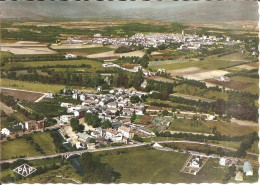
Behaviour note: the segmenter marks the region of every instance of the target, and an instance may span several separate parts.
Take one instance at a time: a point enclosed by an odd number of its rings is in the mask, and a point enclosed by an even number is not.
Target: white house
[[[77,118],[81,118],[85,116],[86,110],[82,109],[78,109],[80,110],[75,110],[74,112],[74,116]]]
[[[111,102],[107,104],[107,107],[110,108],[117,108],[118,104],[115,102]]]
[[[226,165],[226,158],[220,158],[219,163],[219,165],[224,166]]]
[[[111,140],[116,137],[116,136],[118,133],[115,129],[109,128],[106,130],[106,139],[111,139]]]
[[[78,99],[80,94],[76,92],[76,94],[75,92],[72,96],[73,99]]]
[[[82,94],[79,96],[81,101],[85,101],[86,99],[86,95],[84,94]]]
[[[134,133],[131,132],[131,128],[124,126],[122,126],[118,128],[118,132],[122,133],[124,137],[131,139],[134,137]]]
[[[3,128],[1,132],[3,133],[1,134],[10,135],[10,130],[6,129],[8,128]]]
[[[63,123],[69,123],[70,121],[74,116],[75,115],[64,115],[60,116],[60,121]]]
[[[62,107],[69,108],[74,104],[70,103],[66,103],[62,102],[60,106]]]

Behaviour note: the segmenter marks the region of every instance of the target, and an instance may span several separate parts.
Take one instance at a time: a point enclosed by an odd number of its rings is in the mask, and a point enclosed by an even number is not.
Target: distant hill
[[[175,21],[202,22],[214,22],[218,23],[220,22],[243,21],[258,21],[258,3],[253,1],[210,1],[181,1],[175,2],[171,1],[165,2],[166,1],[160,2],[155,1],[151,2],[130,2],[132,1],[125,2],[107,1],[101,2],[97,1],[91,2],[86,2],[82,1],[78,2],[74,1],[73,2],[57,1],[52,2],[48,1],[42,2],[32,1],[34,2],[18,1],[13,2],[11,1],[1,2],[2,11],[1,15],[3,19],[21,19],[26,18],[36,20],[40,20],[46,18],[68,18],[73,19],[95,17],[100,18],[104,17],[109,18],[140,19],[150,19],[171,22]]]

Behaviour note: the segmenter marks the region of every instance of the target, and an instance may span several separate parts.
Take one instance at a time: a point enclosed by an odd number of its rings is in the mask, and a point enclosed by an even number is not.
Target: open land
[[[11,141],[1,143],[1,154],[2,154],[1,158],[2,160],[7,159],[16,158],[20,156],[28,156],[26,157],[42,155],[41,154],[41,152],[36,148],[36,144],[37,145],[41,148],[45,155],[46,154],[52,154],[56,153],[54,144],[53,143],[53,139],[50,134],[51,133],[45,132],[37,132],[39,133],[35,133],[31,134],[33,140],[31,140],[27,141],[26,139],[22,138],[18,138]]]
[[[62,89],[66,87],[63,85],[57,85],[45,84],[30,82],[21,81],[17,80],[13,80],[2,78],[0,81],[2,87],[11,88],[19,89],[24,90],[33,91],[45,93],[52,92],[56,93],[60,91],[60,89]]]
[[[7,95],[12,96],[17,99],[27,101],[31,101],[33,102],[40,98],[40,97],[44,95],[43,93],[34,92],[21,90],[13,89],[11,89],[1,88],[1,92]]]
[[[134,51],[126,53],[114,53],[114,51],[109,51],[107,52],[99,53],[95,54],[87,55],[88,58],[101,58],[116,57],[130,57],[132,56],[143,57],[144,54],[146,54],[142,51]]]
[[[144,183],[142,182],[151,183],[176,183],[180,182],[185,183],[219,182],[221,183],[223,176],[224,178],[225,172],[220,168],[212,168],[212,166],[218,166],[218,159],[209,159],[208,161],[198,174],[195,176],[183,173],[180,173],[180,170],[184,164],[189,155],[186,154],[154,150],[150,150],[146,151],[143,151],[125,154],[104,156],[101,160],[109,164],[117,171],[121,173],[121,178],[116,182],[121,183]],[[146,171],[149,170],[149,173]]]
[[[189,132],[200,133],[212,133],[210,128],[202,121],[198,120],[195,121],[190,119],[176,119],[169,125],[168,130],[177,131]]]
[[[151,79],[157,81],[165,82],[172,83],[174,82],[174,80],[159,76],[149,76],[151,77],[147,77],[147,79]]]
[[[14,113],[14,110],[10,107],[9,107],[5,104],[2,102],[0,102],[1,111],[2,109],[5,113],[6,114],[8,115]]]
[[[49,54],[56,54],[56,52],[49,49],[46,45],[46,44],[36,42],[26,41],[19,41],[15,43],[2,43],[1,46],[1,51],[10,52],[16,55],[38,55]]]
[[[209,127],[216,127],[219,132],[223,135],[230,136],[240,136],[248,134],[254,132],[258,132],[259,127],[257,126],[246,126],[239,125],[235,123],[230,122],[216,121],[206,121],[206,125]]]

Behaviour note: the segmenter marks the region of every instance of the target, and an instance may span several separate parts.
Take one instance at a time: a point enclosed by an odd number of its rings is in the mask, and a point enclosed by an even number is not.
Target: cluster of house
[[[35,120],[29,120],[31,121],[26,121],[24,124],[20,123],[18,123],[14,125],[9,125],[8,127],[4,128],[3,127],[0,133],[1,135],[1,138],[5,138],[5,136],[10,136],[8,135],[12,134],[25,131],[29,131],[43,129],[44,127],[44,120],[37,121]]]
[[[71,103],[61,103],[61,107],[67,108],[68,115],[64,115],[60,116],[60,123],[63,124],[69,123],[72,118],[76,118],[80,120],[81,123],[85,125],[85,130],[86,132],[90,130],[92,131],[90,135],[85,133],[75,133],[71,132],[70,128],[65,127],[60,130],[64,133],[61,135],[68,135],[67,141],[72,143],[72,145],[76,145],[77,148],[82,147],[86,147],[89,139],[93,138],[97,141],[103,143],[107,140],[111,140],[113,142],[121,142],[126,143],[133,138],[135,131],[142,132],[148,135],[152,133],[131,123],[130,118],[134,111],[136,115],[144,115],[146,108],[144,104],[138,103],[132,104],[130,100],[131,96],[138,96],[140,99],[142,95],[146,95],[146,93],[134,90],[117,88],[109,91],[110,94],[87,94],[79,92],[75,92],[72,96],[73,99],[78,99],[82,101],[81,105],[74,105]],[[99,118],[103,121],[108,120],[112,123],[112,127],[107,129],[103,129],[99,128],[95,129],[85,123],[84,122],[84,117],[86,113],[97,114]]]
[[[198,49],[204,45],[212,45],[217,42],[221,42],[225,44],[233,44],[241,41],[237,41],[235,42],[230,40],[230,37],[222,38],[218,38],[215,36],[205,36],[199,37],[198,35],[190,34],[184,34],[184,31],[182,31],[182,34],[159,33],[147,33],[149,34],[138,33],[128,38],[122,38],[106,36],[102,36],[101,34],[95,34],[92,39],[84,42],[80,40],[77,40],[69,38],[66,43],[73,43],[102,44],[109,44],[117,46],[133,46],[156,47],[160,45],[168,45],[172,43],[183,43],[180,47],[179,49],[192,49],[190,50]]]
[[[244,179],[244,175],[247,176],[253,176],[253,168],[250,162],[249,161],[245,161],[243,164],[242,170],[237,170],[235,178],[236,181],[243,181]],[[238,167],[238,160],[230,158],[220,158],[219,163],[219,165],[224,166],[229,166],[236,165],[234,166]]]

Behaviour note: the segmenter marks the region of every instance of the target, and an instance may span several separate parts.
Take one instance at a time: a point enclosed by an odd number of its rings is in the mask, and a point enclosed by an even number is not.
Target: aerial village
[[[82,40],[78,38],[68,38],[65,42],[69,44],[101,44],[105,45],[126,46],[138,46],[151,47],[151,46],[155,48],[161,45],[168,45],[172,43],[182,43],[182,44],[179,48],[179,49],[183,49],[196,50],[202,47],[202,46],[213,45],[214,43],[221,42],[226,45],[231,45],[236,44],[242,42],[239,40],[235,41],[230,38],[231,37],[222,38],[218,38],[215,36],[205,36],[199,37],[198,35],[190,34],[185,34],[184,30],[183,29],[182,34],[177,34],[155,33],[150,33],[148,34],[138,33],[134,35],[129,38],[122,38],[103,36],[100,34],[95,34],[92,39],[86,39]]]

